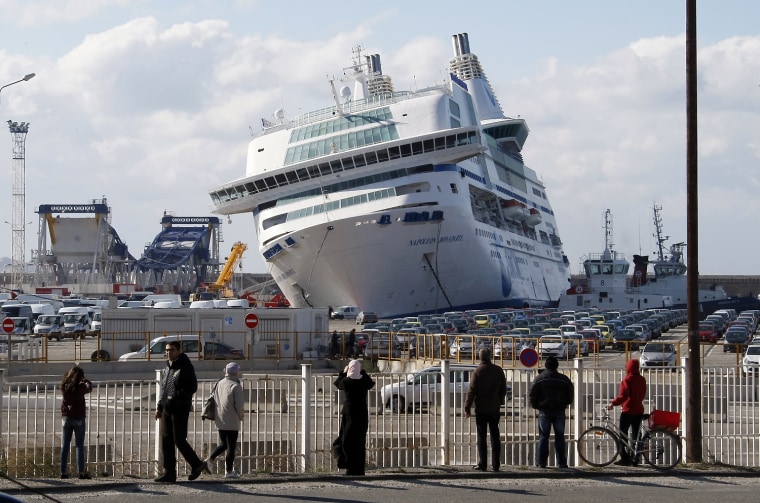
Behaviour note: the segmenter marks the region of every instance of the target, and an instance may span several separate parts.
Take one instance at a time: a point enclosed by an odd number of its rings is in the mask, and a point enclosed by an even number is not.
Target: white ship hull
[[[367,72],[375,79],[357,79],[359,100],[353,100],[276,125],[270,123],[250,144],[247,176],[211,191],[217,213],[228,214],[252,211],[260,250],[276,283],[294,307],[354,305],[386,317],[415,313],[484,308],[553,305],[567,286],[569,273],[557,231],[556,221],[538,176],[522,162],[521,149],[529,131],[524,120],[505,118],[465,39],[457,35],[454,46],[461,52],[451,63],[459,73],[448,84],[411,93],[394,93],[379,72]],[[530,222],[509,213],[507,201],[517,199],[535,215]],[[386,91],[367,95],[371,87],[386,86]]]

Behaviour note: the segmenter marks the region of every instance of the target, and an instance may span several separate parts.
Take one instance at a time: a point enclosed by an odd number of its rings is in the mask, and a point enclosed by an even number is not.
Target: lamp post
[[[0,93],[1,93],[3,89],[12,85],[22,82],[31,80],[37,74],[33,73],[31,73],[26,75],[22,78],[18,80],[2,86],[0,88]]]

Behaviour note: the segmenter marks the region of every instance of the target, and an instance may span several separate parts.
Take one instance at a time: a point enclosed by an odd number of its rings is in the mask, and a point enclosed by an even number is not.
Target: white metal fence
[[[245,375],[242,380],[248,405],[237,448],[236,469],[245,474],[260,472],[333,472],[337,470],[329,449],[339,429],[341,397],[333,385],[334,375],[312,374],[311,365],[303,365],[301,375]],[[474,465],[476,461],[475,422],[462,416],[463,392],[431,393],[429,407],[394,412],[380,404],[380,391],[383,386],[404,381],[409,374],[373,374],[377,385],[370,393],[370,424],[367,442],[367,468]],[[88,398],[87,443],[87,470],[99,476],[153,477],[159,466],[160,453],[157,423],[154,419],[157,380],[97,382]],[[59,382],[31,382],[22,384],[3,384],[0,399],[1,469],[13,477],[58,476],[61,439]],[[758,398],[758,377],[737,375],[735,368],[704,368],[701,377],[704,461],[749,467],[760,467],[760,410]],[[508,368],[504,370],[512,390],[512,399],[506,402],[501,424],[503,465],[533,466],[537,431],[536,413],[528,404],[528,389],[538,370]],[[571,465],[580,465],[574,441],[608,402],[615,396],[624,373],[623,369],[585,368],[578,359],[569,367],[561,369],[575,382],[576,401],[568,410],[568,458]],[[649,385],[645,408],[685,412],[685,366],[677,369],[644,370]],[[195,397],[195,413],[190,415],[189,440],[200,456],[206,457],[218,441],[213,422],[200,420],[200,409],[214,381],[202,381]],[[682,416],[680,435],[689,435]],[[189,469],[180,461],[180,473]],[[221,457],[215,469],[223,470]]]

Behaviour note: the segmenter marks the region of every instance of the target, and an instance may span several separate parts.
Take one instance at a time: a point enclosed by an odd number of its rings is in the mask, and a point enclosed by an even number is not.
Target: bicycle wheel
[[[644,446],[644,450],[643,455],[648,464],[657,469],[664,470],[668,470],[673,468],[681,462],[682,451],[682,447],[680,438],[672,432],[666,431],[649,431],[643,440]]]
[[[588,429],[582,433],[578,440],[578,454],[583,461],[592,466],[601,467],[611,464],[617,457],[619,453],[619,441],[617,435],[612,431],[603,427],[596,426]]]

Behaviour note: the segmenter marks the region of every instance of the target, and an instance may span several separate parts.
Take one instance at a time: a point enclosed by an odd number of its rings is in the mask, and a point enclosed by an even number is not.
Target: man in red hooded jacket
[[[647,385],[645,378],[639,373],[639,359],[630,359],[626,366],[626,375],[621,382],[618,395],[612,401],[608,407],[609,410],[618,405],[622,405],[622,411],[620,415],[620,429],[624,435],[623,441],[627,443],[627,437],[638,435],[644,412],[643,401],[646,395]],[[614,464],[628,466],[632,464],[629,452],[626,445],[620,445],[621,459]]]

